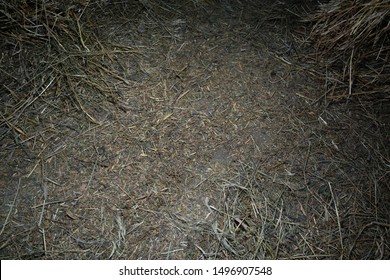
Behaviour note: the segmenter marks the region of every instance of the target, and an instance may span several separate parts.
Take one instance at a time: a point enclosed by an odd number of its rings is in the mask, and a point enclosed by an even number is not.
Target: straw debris
[[[300,11],[309,8],[296,1],[158,1],[153,0],[131,1],[47,1],[13,0],[0,3],[0,156],[2,160],[0,167],[0,254],[2,259],[384,259],[390,258],[389,167],[389,116],[383,98],[371,103],[347,102],[323,106],[317,100],[318,95],[333,99],[371,93],[377,96],[388,92],[388,1],[331,1],[309,19],[314,25],[309,37],[316,43],[316,56],[301,42],[306,40]],[[314,57],[325,64],[326,89],[317,78],[324,76],[323,68],[313,66]]]
[[[366,95],[379,94],[387,98],[390,91],[389,83],[390,77],[390,39],[388,35],[390,31],[390,1],[374,0],[350,0],[346,1],[335,0],[320,5],[319,9],[308,17],[313,25],[308,39],[314,43],[316,59],[326,68],[327,98],[350,97],[356,95]]]

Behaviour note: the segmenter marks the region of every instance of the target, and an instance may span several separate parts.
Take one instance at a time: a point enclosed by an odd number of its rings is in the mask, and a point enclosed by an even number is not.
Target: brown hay
[[[101,1],[69,1],[65,3],[33,1],[14,1],[2,4],[1,11],[3,27],[0,31],[0,35],[4,40],[1,48],[8,50],[3,65],[19,65],[19,68],[2,69],[4,78],[2,82],[3,90],[7,93],[2,97],[5,105],[1,113],[1,125],[6,124],[17,135],[25,134],[22,124],[18,124],[19,119],[24,119],[23,114],[38,101],[45,99],[46,105],[39,105],[43,113],[46,107],[56,107],[67,112],[74,110],[82,112],[86,119],[96,124],[100,123],[96,116],[104,110],[109,111],[110,104],[118,104],[119,92],[114,84],[119,82],[124,83],[129,83],[117,70],[111,69],[107,65],[112,62],[113,57],[122,54],[138,54],[134,48],[117,46],[113,48],[107,48],[98,36],[99,28],[90,23],[96,21],[93,17],[98,11],[102,11]],[[112,77],[110,81],[101,79],[104,74]]]
[[[71,1],[59,4],[54,1],[12,1],[1,4],[0,48],[4,54],[1,58],[0,157],[4,159],[0,169],[1,220],[0,253],[2,259],[334,259],[389,259],[389,184],[386,116],[379,118],[367,107],[363,116],[348,106],[335,108],[314,108],[297,97],[302,87],[308,93],[319,86],[307,84],[304,78],[299,79],[290,54],[301,51],[291,41],[292,21],[298,9],[285,4],[291,1],[186,1],[103,1]],[[317,69],[310,69],[310,74],[319,75]]]
[[[309,38],[315,44],[317,60],[326,68],[326,75],[328,91],[326,95],[329,98],[349,97],[353,95],[370,94],[388,94],[390,90],[389,82],[390,78],[390,36],[390,1],[374,0],[367,1],[353,0],[334,0],[322,5],[317,12],[309,16],[310,20],[313,24]]]

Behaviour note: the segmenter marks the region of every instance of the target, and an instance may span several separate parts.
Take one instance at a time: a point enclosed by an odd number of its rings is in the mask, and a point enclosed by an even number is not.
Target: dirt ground
[[[76,55],[64,54],[63,59],[51,68],[55,73],[42,84],[49,86],[25,109],[11,122],[1,122],[0,155],[1,226],[0,259],[388,259],[390,255],[389,192],[389,114],[382,102],[362,103],[359,99],[348,101],[325,101],[321,99],[323,87],[313,75],[314,70],[304,68],[299,64],[306,50],[301,44],[302,28],[295,13],[303,8],[292,1],[191,1],[178,3],[142,0],[98,5],[94,7],[96,15],[79,22],[86,25],[83,44],[89,51],[89,56],[78,59]],[[28,47],[17,51],[2,46],[3,63],[9,65],[21,64],[19,57],[28,53]],[[4,78],[2,83],[9,88],[24,81],[9,81]],[[104,88],[105,96],[91,89]],[[67,83],[57,77],[65,72]],[[73,65],[84,64],[82,73]],[[6,106],[7,100],[3,95],[2,106]]]

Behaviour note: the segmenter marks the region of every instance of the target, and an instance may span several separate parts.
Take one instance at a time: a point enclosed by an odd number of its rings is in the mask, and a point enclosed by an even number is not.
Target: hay
[[[347,106],[335,108],[315,108],[296,96],[319,87],[298,76],[297,68],[317,76],[320,71],[295,65],[291,57],[295,53],[306,55],[292,40],[292,31],[300,6],[293,7],[287,4],[294,1],[187,1],[184,6],[183,1],[72,1],[60,4],[55,1],[2,1],[0,11],[1,84],[0,155],[6,164],[0,165],[1,218],[0,249],[1,259],[352,259],[389,259],[388,157],[386,119],[376,118],[367,108],[364,117]],[[355,91],[360,72],[356,71],[351,96]],[[333,61],[335,66],[348,59],[347,55]],[[318,57],[324,59],[318,46]],[[375,119],[374,125],[366,119]]]
[[[390,30],[390,1],[374,0],[369,1],[351,0],[334,0],[322,5],[316,12],[308,16],[313,25],[308,39],[314,43],[316,51],[316,59],[324,67],[326,72],[325,77],[327,85],[327,98],[334,98],[350,97],[354,95],[386,94],[387,98],[390,91],[389,81],[390,77],[390,40],[389,36]]]
[[[83,112],[85,117],[94,123],[100,124],[94,115],[98,112],[107,107],[107,103],[118,104],[118,91],[112,85],[116,82],[128,82],[119,74],[105,65],[111,61],[113,56],[122,53],[137,53],[129,47],[123,49],[119,47],[107,49],[97,36],[96,27],[89,24],[96,10],[101,10],[98,2],[87,1],[83,3],[79,1],[71,1],[66,3],[47,2],[13,1],[1,5],[1,20],[4,24],[0,34],[3,39],[2,48],[7,50],[7,57],[8,61],[4,60],[5,65],[18,64],[19,68],[2,69],[4,76],[2,83],[3,89],[7,93],[2,96],[5,106],[2,110],[1,125],[5,123],[14,131],[15,135],[24,134],[23,124],[18,125],[18,120],[23,119],[22,115],[36,102],[42,100],[51,100],[50,106],[66,108],[68,112],[74,110]],[[111,77],[111,81],[100,78],[106,74]],[[45,113],[47,104],[43,106],[40,110]],[[17,55],[26,59],[19,60]]]

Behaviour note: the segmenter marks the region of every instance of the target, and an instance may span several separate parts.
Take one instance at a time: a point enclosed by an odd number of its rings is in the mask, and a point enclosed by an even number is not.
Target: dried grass
[[[287,7],[281,2],[260,4],[256,1],[189,1],[184,5],[179,1],[69,1],[65,3],[14,0],[3,3],[0,9],[1,62],[0,155],[7,164],[0,166],[1,210],[0,254],[3,259],[387,259],[390,255],[389,242],[389,154],[386,141],[387,115],[379,119],[367,106],[362,117],[354,107],[314,108],[292,94],[301,82],[296,69],[319,75],[318,70],[297,65],[288,57],[299,48],[289,41],[293,37],[289,23],[298,9]],[[382,34],[389,27],[382,24],[388,15],[375,0],[373,5],[338,6],[333,2],[323,8],[331,17],[319,12],[312,20],[318,21],[310,36],[318,41],[317,56],[325,60],[325,55],[332,54],[328,67],[341,65],[342,79],[328,80],[329,84],[339,80],[326,97],[337,98],[336,89],[347,81],[348,96],[356,94],[360,83],[367,82],[363,92],[382,92],[387,89],[388,67],[380,64],[387,59],[388,38]],[[363,76],[359,63],[374,57],[376,61]],[[356,22],[344,21],[343,17],[351,14]],[[381,50],[367,50],[371,45]],[[346,27],[355,31],[348,34]]]
[[[390,91],[389,83],[390,77],[389,59],[390,53],[390,39],[388,35],[390,31],[390,1],[374,0],[369,1],[351,0],[334,0],[322,5],[316,12],[309,16],[309,20],[313,25],[308,39],[314,43],[316,54],[316,61],[321,63],[326,72],[325,76],[327,89],[326,96],[331,99],[349,97],[356,95],[366,95],[379,94],[387,98]]]

